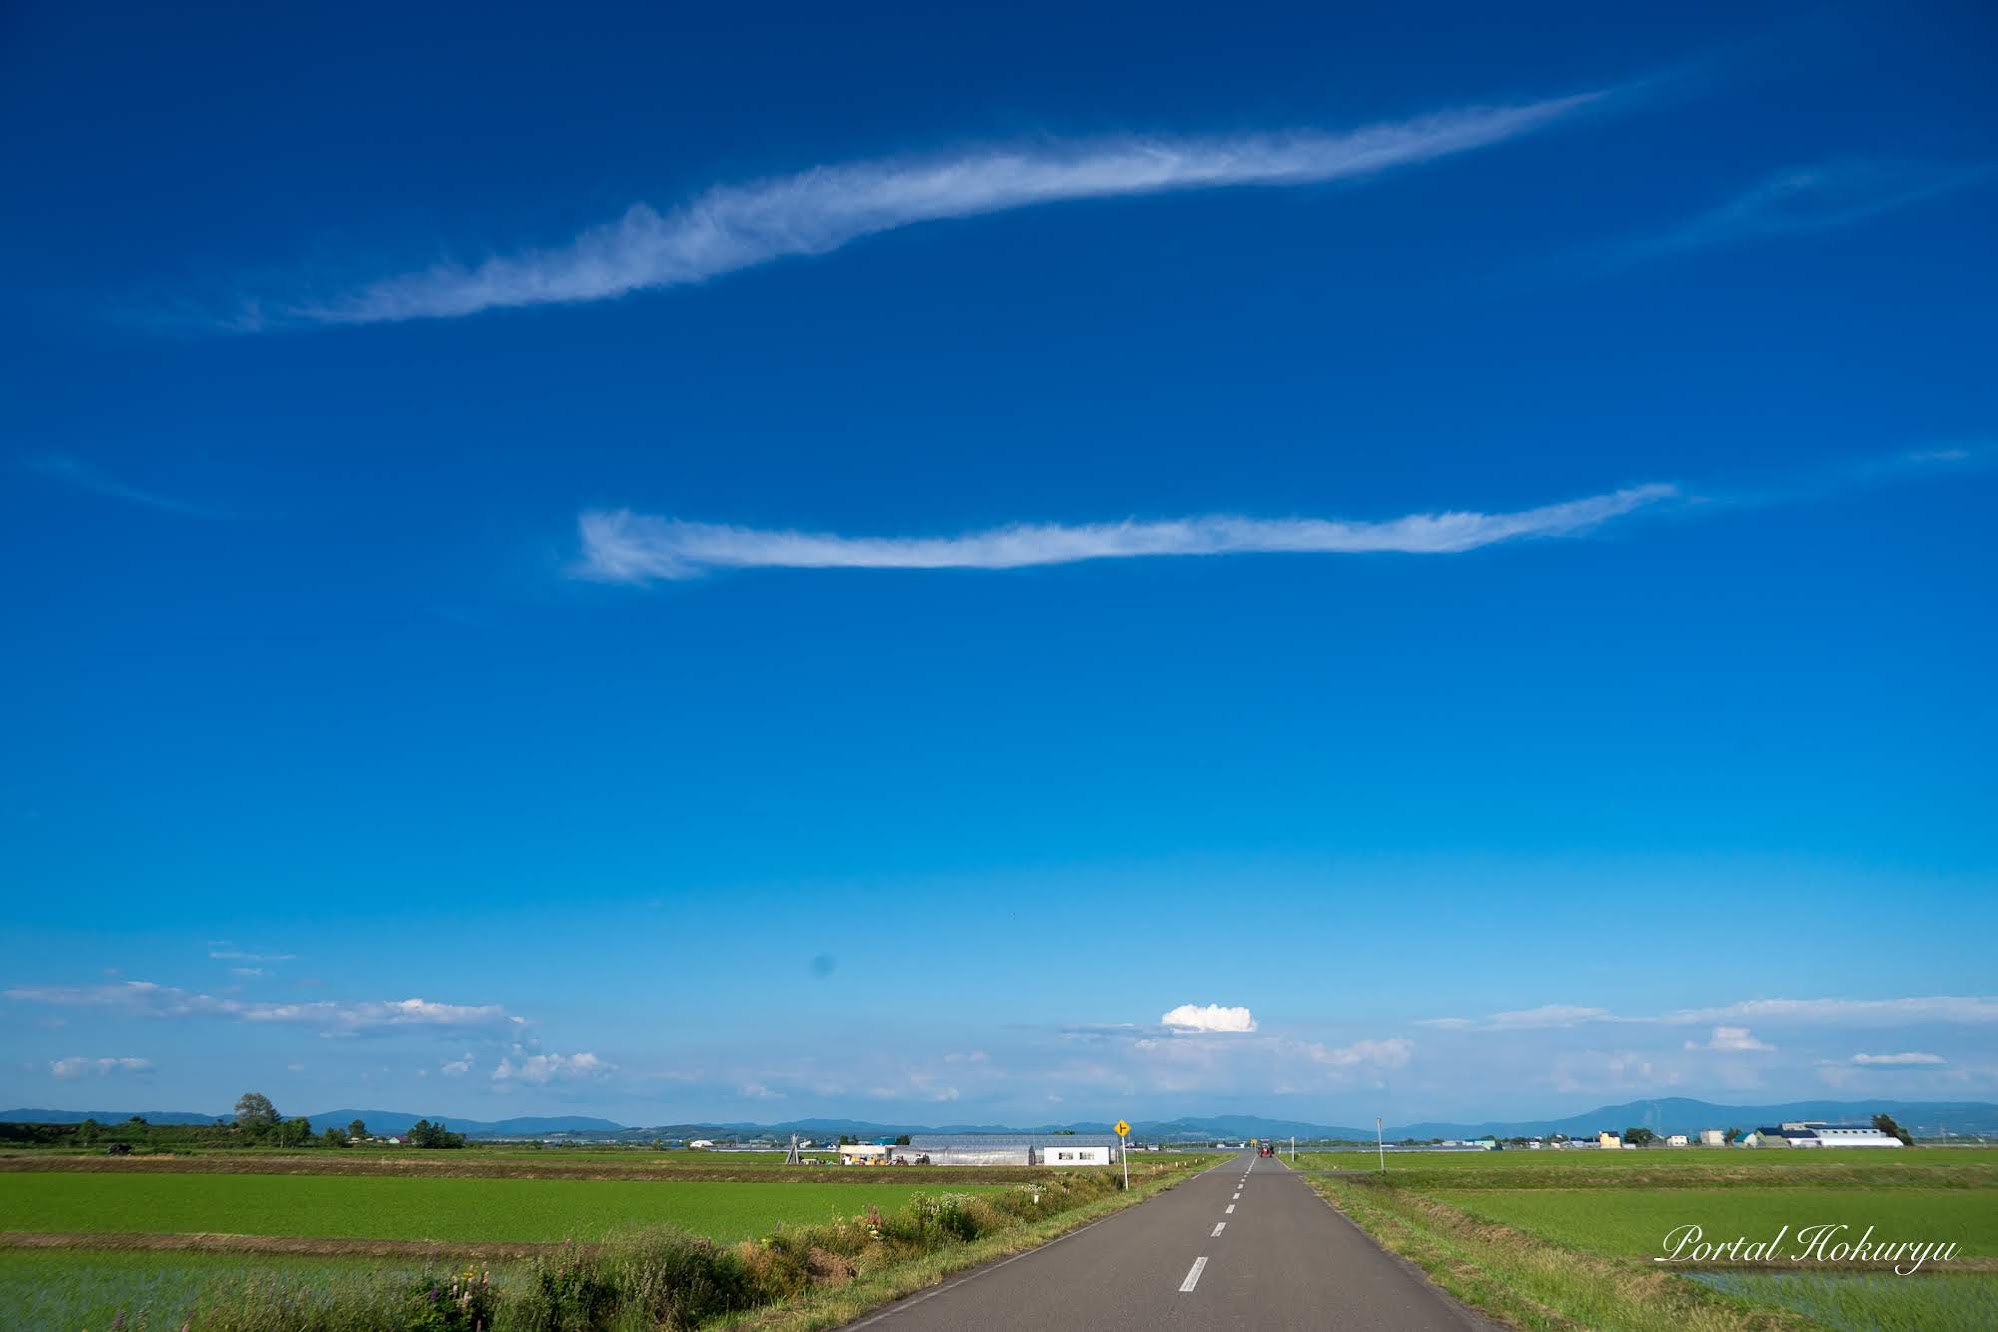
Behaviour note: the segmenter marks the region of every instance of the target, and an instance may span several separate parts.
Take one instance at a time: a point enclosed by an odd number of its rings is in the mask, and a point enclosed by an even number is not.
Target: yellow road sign
[[[1114,1131],[1121,1137],[1125,1137],[1130,1133],[1131,1127],[1128,1122],[1120,1119],[1114,1127]]]

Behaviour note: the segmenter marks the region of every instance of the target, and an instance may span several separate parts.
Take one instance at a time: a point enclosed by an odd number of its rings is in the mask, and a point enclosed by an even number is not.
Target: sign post
[[[1381,1119],[1377,1116],[1377,1147],[1379,1151],[1380,1167],[1380,1173],[1385,1173],[1384,1139],[1382,1136]]]
[[[1113,1127],[1120,1140],[1120,1157],[1123,1167],[1123,1187],[1126,1192],[1129,1187],[1128,1151],[1127,1138],[1131,1128],[1127,1121],[1120,1119]]]

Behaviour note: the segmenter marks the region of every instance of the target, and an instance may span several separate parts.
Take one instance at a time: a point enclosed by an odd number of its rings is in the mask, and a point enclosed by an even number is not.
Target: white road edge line
[[[1180,1293],[1191,1293],[1197,1285],[1201,1275],[1208,1260],[1206,1256],[1200,1256],[1195,1259],[1188,1273],[1179,1288]]]
[[[1224,1230],[1227,1222],[1218,1222],[1211,1233],[1211,1237],[1219,1237]]]

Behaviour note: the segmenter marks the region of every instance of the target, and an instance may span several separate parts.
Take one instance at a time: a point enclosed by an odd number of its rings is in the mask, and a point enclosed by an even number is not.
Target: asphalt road
[[[852,1328],[880,1326],[882,1332],[1074,1329],[1256,1328],[1379,1329],[1383,1332],[1454,1332],[1493,1328],[1377,1246],[1281,1162],[1243,1153],[1135,1207],[1115,1214],[1036,1250],[984,1267],[858,1320]]]

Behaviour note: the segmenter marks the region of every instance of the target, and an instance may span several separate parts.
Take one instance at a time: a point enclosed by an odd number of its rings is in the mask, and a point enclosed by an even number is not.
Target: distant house
[[[1073,1166],[1108,1165],[1112,1163],[1113,1149],[1107,1145],[1043,1147],[1038,1151],[1039,1163],[1046,1166]]]
[[[404,1145],[404,1139],[399,1136],[389,1136],[384,1141],[389,1145]]]
[[[717,1145],[713,1140],[705,1139],[696,1139],[687,1143],[688,1149],[712,1149]]]
[[[1683,1134],[1673,1134],[1664,1139],[1667,1147],[1687,1147],[1689,1143],[1688,1136]]]
[[[1726,1136],[1724,1130],[1716,1129],[1705,1129],[1700,1131],[1699,1136],[1700,1145],[1704,1147],[1721,1147],[1726,1145]]]
[[[837,1147],[842,1165],[852,1165],[885,1164],[890,1160],[892,1150],[891,1146],[875,1143],[866,1144],[844,1144]]]
[[[1597,1148],[1608,1150],[1617,1150],[1622,1148],[1624,1144],[1620,1135],[1609,1131],[1600,1131],[1597,1137]]]
[[[1478,1149],[1490,1151],[1500,1149],[1496,1137],[1488,1136],[1470,1140],[1465,1145]]]

